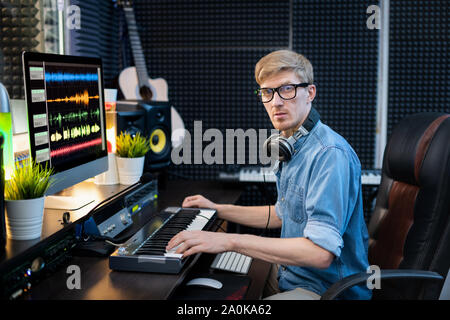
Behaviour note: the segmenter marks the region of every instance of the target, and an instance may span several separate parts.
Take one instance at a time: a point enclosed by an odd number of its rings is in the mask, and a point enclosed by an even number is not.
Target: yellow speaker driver
[[[151,150],[155,153],[161,153],[165,148],[167,144],[166,136],[163,130],[159,129],[155,129],[151,134],[150,139],[150,146]]]

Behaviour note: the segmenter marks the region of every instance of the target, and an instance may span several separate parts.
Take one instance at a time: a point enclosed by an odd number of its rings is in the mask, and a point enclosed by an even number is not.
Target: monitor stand
[[[96,200],[91,198],[82,198],[78,196],[61,196],[51,195],[45,197],[44,208],[49,209],[57,209],[62,210],[75,211],[85,207],[96,202]]]

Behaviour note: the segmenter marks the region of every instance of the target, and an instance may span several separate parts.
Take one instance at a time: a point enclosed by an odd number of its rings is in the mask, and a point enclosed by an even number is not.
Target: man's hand
[[[202,231],[182,231],[176,235],[171,239],[166,247],[167,251],[179,245],[175,253],[182,253],[184,257],[201,252],[214,253],[218,253],[232,250],[232,242],[231,240],[232,234]]]
[[[201,195],[195,195],[193,196],[189,196],[185,198],[182,204],[182,207],[189,207],[204,208],[217,209],[217,204],[207,199]]]

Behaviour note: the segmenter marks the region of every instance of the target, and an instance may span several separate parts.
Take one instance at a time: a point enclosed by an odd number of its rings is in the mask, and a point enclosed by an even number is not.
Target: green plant
[[[138,133],[133,137],[128,133],[121,132],[119,136],[117,136],[116,141],[116,150],[117,154],[121,157],[128,158],[135,158],[144,156],[150,149],[150,142],[147,138],[142,136]]]
[[[50,177],[53,173],[53,168],[48,168],[46,163],[45,167],[32,161],[28,161],[22,164],[16,164],[10,180],[5,183],[5,200],[14,200],[33,199],[43,197],[50,186],[52,182]]]

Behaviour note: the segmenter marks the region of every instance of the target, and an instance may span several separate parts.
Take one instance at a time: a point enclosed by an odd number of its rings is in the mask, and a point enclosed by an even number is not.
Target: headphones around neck
[[[297,131],[293,135],[288,138],[283,137],[280,133],[273,134],[265,141],[263,147],[266,154],[270,157],[272,157],[272,150],[276,151],[278,148],[278,161],[288,161],[292,158],[294,151],[294,144],[300,137],[308,134],[313,128],[320,119],[320,115],[314,107],[312,106],[307,118]]]

